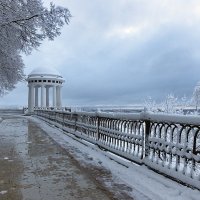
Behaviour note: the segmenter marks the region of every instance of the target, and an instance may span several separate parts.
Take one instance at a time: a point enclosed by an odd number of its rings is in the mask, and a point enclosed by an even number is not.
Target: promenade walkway
[[[102,151],[97,147],[86,142],[80,139],[67,134],[57,128],[48,125],[39,119],[32,117],[24,117],[8,115],[0,116],[0,200],[79,200],[110,200],[108,199],[124,200],[199,200],[200,192],[199,190],[189,188],[180,184],[153,171],[144,166],[140,166],[126,160],[124,160],[108,152]]]
[[[124,199],[119,196],[117,197],[114,193],[110,192],[85,169],[81,168],[79,164],[62,148],[49,137],[42,129],[38,127],[36,123],[26,118],[14,116],[2,116],[0,124],[0,199],[3,200],[73,200],[81,199],[92,200]],[[127,199],[132,199],[127,196],[123,197]],[[101,172],[96,171],[99,176]],[[105,172],[103,176],[107,176]],[[109,174],[107,174],[107,175],[109,179]]]

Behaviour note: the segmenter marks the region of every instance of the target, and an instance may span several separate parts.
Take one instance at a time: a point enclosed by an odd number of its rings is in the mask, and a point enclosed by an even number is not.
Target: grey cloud
[[[172,28],[170,29],[161,29],[151,38],[140,46],[128,45],[129,47],[126,55],[121,56],[120,49],[125,48],[126,44],[109,44],[107,43],[103,45],[97,42],[95,47],[89,44],[85,47],[96,53],[94,54],[83,61],[82,66],[79,62],[80,69],[80,73],[76,71],[76,74],[71,74],[69,87],[66,87],[66,94],[71,95],[75,98],[86,99],[95,104],[95,102],[112,102],[117,99],[119,103],[122,102],[126,103],[132,101],[139,100],[139,96],[141,96],[141,100],[146,96],[152,95],[159,99],[163,98],[168,93],[172,92],[178,95],[191,95],[193,87],[198,79],[199,66],[199,59],[194,59],[193,55],[194,51],[199,50],[194,48],[192,44],[195,43],[195,47],[200,41],[191,33],[182,27]],[[76,66],[76,62],[71,64],[72,66]],[[125,95],[127,99],[123,99]],[[72,86],[74,83],[75,87]]]
[[[157,100],[162,100],[167,94],[172,92],[176,95],[181,96],[186,95],[191,96],[194,85],[199,81],[200,67],[200,40],[198,36],[200,32],[198,24],[188,24],[179,17],[169,18],[165,16],[168,20],[164,23],[157,22],[155,12],[162,12],[152,3],[145,4],[146,0],[138,1],[129,0],[127,1],[104,1],[100,0],[92,2],[88,0],[84,1],[73,1],[64,3],[72,10],[73,17],[70,25],[64,28],[60,37],[52,42],[45,42],[41,47],[39,52],[35,52],[24,60],[27,67],[27,73],[35,67],[46,65],[57,68],[66,80],[63,90],[63,105],[70,105],[123,104],[130,104],[143,101],[148,95]],[[117,34],[109,37],[106,34],[116,28],[130,26],[142,25],[145,21],[149,25],[149,29],[142,30],[140,34],[135,36],[130,34],[128,37],[119,37]],[[18,101],[27,102],[26,86],[23,99]],[[19,89],[21,95],[22,86]],[[18,90],[12,92],[16,94]]]

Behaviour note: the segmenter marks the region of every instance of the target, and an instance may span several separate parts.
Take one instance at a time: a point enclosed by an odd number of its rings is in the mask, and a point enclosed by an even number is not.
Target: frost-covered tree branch
[[[33,49],[38,48],[43,40],[47,38],[53,40],[56,36],[60,35],[60,30],[64,24],[68,24],[70,19],[71,15],[68,9],[59,6],[55,6],[52,2],[48,8],[44,7],[41,0],[0,0],[0,95],[4,94],[7,91],[13,89],[15,84],[23,79],[23,63],[20,55],[21,53],[30,54]]]
[[[186,112],[187,107],[191,104],[190,101],[185,95],[179,99],[172,94],[168,94],[164,100],[160,102],[157,102],[150,97],[147,97],[144,102],[144,106],[148,111],[156,113],[157,112],[169,113],[172,114],[172,113],[177,114],[182,114],[185,112]],[[200,98],[200,94],[198,97],[196,94],[196,96],[199,101]],[[200,93],[200,89],[198,93],[199,95]]]
[[[193,95],[192,99],[195,105],[197,111],[198,109],[199,104],[200,106],[200,83],[198,83],[196,87],[194,89]]]

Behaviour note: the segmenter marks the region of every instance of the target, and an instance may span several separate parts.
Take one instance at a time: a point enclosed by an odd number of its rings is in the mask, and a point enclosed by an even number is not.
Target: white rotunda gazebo
[[[60,108],[61,106],[61,88],[64,81],[63,77],[55,69],[44,67],[40,68],[35,69],[29,74],[27,79],[29,92],[28,93],[28,112],[30,113],[34,111],[34,108],[39,108],[37,107],[46,108],[52,107],[55,108]],[[52,93],[52,99],[50,99],[50,93]],[[50,105],[50,100],[52,103],[52,105]],[[52,91],[49,90],[53,89],[52,90]]]

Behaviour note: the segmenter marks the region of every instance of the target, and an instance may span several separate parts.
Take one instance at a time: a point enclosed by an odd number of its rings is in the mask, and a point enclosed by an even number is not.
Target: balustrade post
[[[64,113],[62,111],[62,118],[63,124],[62,123],[63,128],[65,125],[64,118],[65,120]]]
[[[99,141],[100,137],[99,126],[100,128],[100,119],[97,115],[97,141]]]
[[[57,124],[58,120],[58,114],[59,113],[55,112],[56,120],[55,120]]]
[[[48,120],[51,121],[50,114],[49,110],[48,113]]]
[[[148,157],[149,155],[150,148],[149,147],[149,141],[150,127],[150,121],[149,120],[145,120],[145,128],[144,141],[143,145],[144,151],[144,157]]]
[[[77,129],[77,123],[78,115],[76,114],[74,114],[75,121],[74,124],[74,130],[76,133]]]
[[[196,132],[194,136],[194,138],[192,152],[194,155],[198,155],[196,154],[198,153],[196,148],[197,146],[197,136],[199,132]],[[193,157],[192,159],[192,171],[194,172],[195,171],[195,167],[196,163]],[[192,177],[192,174],[191,175]]]
[[[55,111],[53,111],[54,123],[56,120],[56,115]]]

